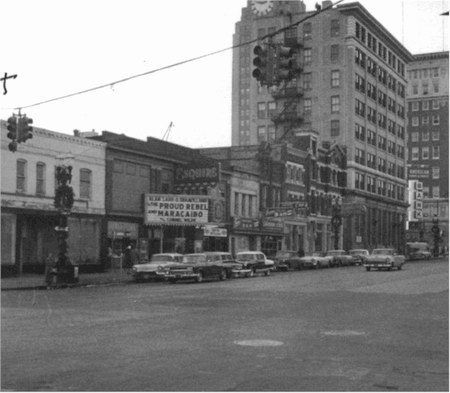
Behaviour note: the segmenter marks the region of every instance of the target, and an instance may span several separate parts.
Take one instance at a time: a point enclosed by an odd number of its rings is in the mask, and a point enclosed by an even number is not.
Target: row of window
[[[431,93],[428,81],[422,81],[421,90],[421,94],[423,95],[427,95]],[[433,92],[435,93],[439,93],[440,88],[439,87],[439,82],[437,81],[433,81],[432,86],[433,84]],[[419,93],[419,85],[415,83],[412,86],[412,94],[414,95],[418,95]]]
[[[417,161],[420,159],[424,160],[435,159],[440,159],[440,146],[428,146],[418,147],[416,146],[411,148],[411,160],[413,161]],[[430,155],[431,152],[431,157]]]
[[[363,26],[358,22],[356,22],[356,29],[355,34],[357,39],[368,47],[373,53],[377,55],[391,66],[391,68],[397,71],[401,76],[405,76],[405,65],[401,60],[396,57],[396,55],[389,50],[379,41]],[[367,34],[367,42],[366,39],[366,32]]]
[[[423,190],[423,197],[426,198],[439,198],[440,196],[440,188],[439,186],[425,187],[424,185]]]
[[[395,176],[399,178],[404,179],[405,174],[405,170],[403,166],[396,164],[378,156],[378,160],[376,155],[359,148],[355,148],[355,162],[368,167],[390,175]]]
[[[415,112],[420,110],[420,101],[415,101],[410,103],[411,111]],[[421,102],[422,104],[422,111],[426,111],[430,110],[430,100],[425,100]],[[440,105],[439,100],[431,100],[431,109],[436,110],[440,109]]]
[[[355,189],[366,191],[376,194],[403,201],[405,197],[405,187],[397,185],[371,176],[356,172],[355,177]]]
[[[363,142],[367,141],[370,145],[376,146],[377,138],[376,132],[371,130],[367,130],[367,136],[366,133],[366,128],[358,123],[355,123],[355,138]],[[405,128],[397,124],[392,120],[388,119],[388,132],[395,136],[396,134],[399,139],[404,140],[405,136]],[[398,145],[397,150],[394,142],[394,149],[389,149],[389,141],[388,143],[388,151],[393,154],[396,154],[396,150],[401,153],[402,150],[402,146]],[[378,135],[379,147],[386,151],[386,144],[385,142],[380,145],[380,137],[383,141],[384,137]],[[403,157],[400,153],[399,157]]]
[[[29,188],[28,179],[28,164],[26,160],[20,159],[16,161],[16,193],[27,193]],[[35,166],[36,176],[35,194],[39,196],[45,196],[47,192],[47,167],[45,163],[39,162]],[[92,171],[88,169],[80,169],[79,175],[79,198],[84,199],[91,199]],[[55,179],[54,183],[56,188],[58,184],[56,178],[56,168],[53,175]]]
[[[418,141],[426,142],[430,141],[430,133],[427,129],[419,133],[418,131],[411,132],[411,142],[420,142]],[[431,140],[434,141],[439,141],[440,139],[440,135],[439,131],[432,131],[431,136]]]
[[[420,117],[421,119],[421,124],[424,125],[428,125],[430,124],[430,120],[429,116],[415,116],[411,117],[411,125],[414,127],[418,127],[420,123]],[[431,124],[434,125],[440,125],[440,117],[437,113],[437,115],[433,115],[431,119],[432,120]]]
[[[428,78],[435,77],[439,77],[439,67],[434,67],[432,68],[425,68],[413,70],[410,70],[407,72],[409,80],[414,79]]]
[[[403,108],[403,105],[397,104],[395,100],[390,97],[385,93],[369,82],[366,83],[365,78],[361,76],[357,73],[355,73],[355,89],[363,94],[367,92],[367,96],[372,99],[380,105],[395,114],[399,112],[399,107]]]
[[[367,104],[367,105],[359,99],[355,99],[355,114],[356,114],[362,117],[366,117],[367,112],[367,119],[374,124],[379,126],[380,128],[387,129],[388,121],[387,123],[387,118],[384,114],[377,112],[377,109],[373,108]],[[402,105],[396,104],[396,112],[399,118],[404,118],[405,114],[405,109]],[[395,123],[392,121],[394,125]]]
[[[403,98],[405,97],[405,86],[397,80],[391,75],[382,67],[377,64],[370,56],[366,56],[364,52],[357,48],[355,50],[355,63],[364,69],[366,69],[366,63],[367,65],[367,70],[373,77],[378,79],[378,81]]]

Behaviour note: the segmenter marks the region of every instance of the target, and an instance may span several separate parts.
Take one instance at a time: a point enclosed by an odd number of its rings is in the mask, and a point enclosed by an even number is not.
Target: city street
[[[406,263],[402,271],[366,271],[362,266],[275,273],[269,276],[196,283],[143,283],[54,290],[2,291],[1,390],[49,391],[405,391],[448,391],[448,349],[449,271],[447,259]]]

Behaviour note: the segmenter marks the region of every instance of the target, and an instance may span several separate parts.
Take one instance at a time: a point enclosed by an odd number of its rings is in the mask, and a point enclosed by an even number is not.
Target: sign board
[[[220,163],[212,164],[207,164],[200,163],[196,164],[189,164],[177,167],[175,171],[175,178],[174,180],[176,185],[184,184],[189,183],[216,183],[220,181]]]
[[[190,195],[146,194],[144,204],[144,220],[146,225],[191,225],[204,224],[208,222],[208,212],[209,198],[202,195]]]
[[[408,174],[408,178],[411,180],[418,179],[425,179],[430,178],[430,169],[428,168],[409,168]]]
[[[247,218],[237,217],[233,217],[233,227],[237,229],[259,229],[259,220],[257,219]]]
[[[211,226],[205,226],[204,229],[204,236],[215,237],[227,237],[227,230],[226,228],[222,228]]]

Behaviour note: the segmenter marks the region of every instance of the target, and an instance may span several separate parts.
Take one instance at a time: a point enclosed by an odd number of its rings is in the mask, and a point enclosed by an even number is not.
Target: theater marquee
[[[209,198],[204,196],[194,195],[178,195],[156,194],[146,194],[144,203],[145,215],[144,219],[146,225],[191,225],[204,224],[208,222],[208,212]]]

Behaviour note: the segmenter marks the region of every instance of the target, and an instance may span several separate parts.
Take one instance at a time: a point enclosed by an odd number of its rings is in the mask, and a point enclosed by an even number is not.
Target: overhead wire
[[[340,3],[345,0],[339,0],[311,14],[296,22],[290,24],[273,32],[264,35],[235,45],[198,56],[151,70],[124,78],[116,81],[103,84],[95,87],[72,93],[50,99],[24,106],[9,108],[7,109],[20,110],[37,106],[83,94],[104,88],[109,87],[151,74],[172,68],[208,57],[230,50],[249,45],[275,36],[314,17]]]

